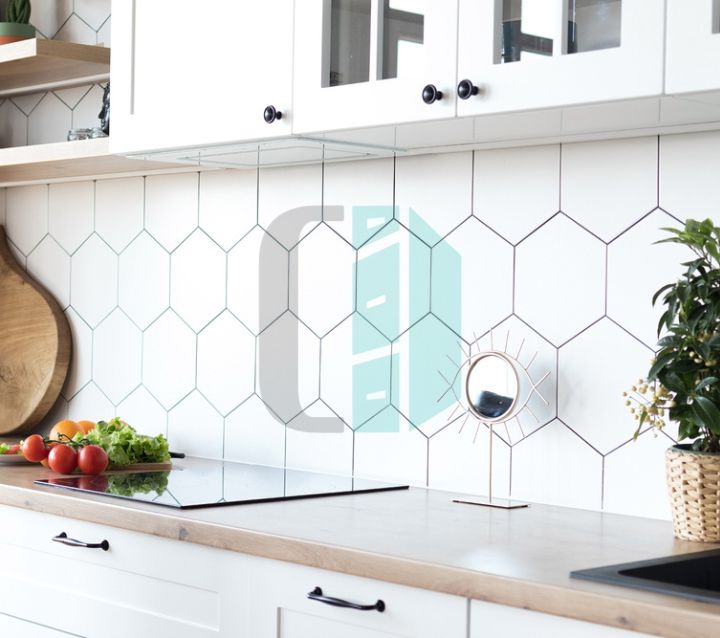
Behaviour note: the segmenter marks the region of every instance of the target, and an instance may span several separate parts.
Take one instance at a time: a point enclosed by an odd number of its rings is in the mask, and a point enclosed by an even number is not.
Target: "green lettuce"
[[[168,461],[170,457],[167,439],[161,434],[154,437],[138,434],[134,428],[116,417],[107,422],[103,421],[98,422],[96,428],[84,435],[78,434],[73,438],[78,441],[85,439],[90,443],[101,446],[107,452],[110,466],[121,466],[139,463],[160,463]]]

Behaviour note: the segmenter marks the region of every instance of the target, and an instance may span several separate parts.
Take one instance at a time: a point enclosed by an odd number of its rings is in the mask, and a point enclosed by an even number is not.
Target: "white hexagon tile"
[[[111,401],[116,404],[121,402],[140,384],[142,359],[142,336],[140,331],[120,309],[116,309],[95,328],[93,350],[93,379]]]
[[[227,253],[227,308],[254,333],[258,334],[288,309],[288,252],[280,244],[260,227],[256,227]]]
[[[169,307],[170,267],[170,255],[148,234],[143,232],[123,251],[119,258],[119,305],[124,311],[140,328],[144,329]]]
[[[150,435],[161,433],[166,434],[167,430],[167,412],[162,406],[148,391],[144,386],[140,386],[121,402],[117,405],[116,414],[122,419],[133,426],[140,432]]]
[[[198,220],[198,173],[183,173],[182,174],[156,175],[147,177],[145,181],[145,229],[167,250],[171,252],[185,239],[190,235],[197,226]]]
[[[432,253],[432,290],[431,309],[433,313],[469,343],[511,314],[513,305],[513,249],[511,245],[476,219],[471,217],[448,235],[445,240],[434,247]]]
[[[710,131],[701,133],[661,136],[659,155],[659,206],[682,220],[689,218],[699,219],[712,218],[716,225],[720,225],[720,193],[717,188],[717,176],[720,169],[720,131]]]
[[[604,315],[605,306],[605,285],[606,249],[602,242],[562,214],[552,219],[519,244],[516,249],[515,276],[515,313],[555,345],[560,345]]]
[[[106,420],[115,416],[115,409],[112,403],[108,398],[98,387],[95,383],[91,382],[86,385],[69,401],[67,418],[74,420],[89,420],[93,421]]]
[[[472,153],[467,152],[442,155],[428,155],[408,157],[399,157],[396,161],[395,194],[396,216],[406,227],[429,246],[434,246],[442,238],[471,214],[472,202]]]
[[[554,145],[526,148],[502,149],[475,152],[474,165],[474,194],[473,211],[476,216],[513,244],[517,243],[559,210],[560,160],[560,146]]]
[[[226,415],[254,392],[255,337],[229,312],[225,311],[212,321],[198,336],[197,373],[197,388],[216,408],[221,414]]]
[[[140,177],[130,177],[117,179],[100,180],[96,182],[95,193],[95,230],[113,250],[119,253],[125,249],[130,243],[143,230],[143,217],[144,179]]]
[[[621,392],[628,390],[649,368],[653,351],[638,340],[608,319],[603,319],[559,349],[558,416],[598,451],[605,454],[632,438],[635,426]]]
[[[602,501],[602,456],[585,444],[583,440],[558,421],[552,421],[512,448],[512,479],[511,498],[588,509],[600,509]]]
[[[93,232],[94,222],[95,191],[93,182],[71,182],[69,183],[51,184],[49,188],[49,232],[68,254],[72,255],[79,247]]]
[[[28,255],[40,242],[48,231],[48,185],[36,185],[13,188],[7,191],[6,204],[6,229],[8,236],[13,243],[24,255]]]
[[[280,168],[264,168],[260,170],[258,181],[258,219],[261,226],[273,237],[287,249],[291,249],[322,220],[322,168],[320,164]]]
[[[355,430],[390,405],[391,379],[391,343],[358,313],[354,313],[323,338],[321,343],[320,394],[329,407]]]
[[[5,100],[0,106],[0,144],[3,148],[7,147],[22,146],[27,144],[27,116],[16,106],[12,100]]]
[[[52,93],[46,93],[28,116],[28,144],[32,145],[64,141],[72,124],[71,112],[63,102]]]
[[[564,145],[562,151],[562,182],[561,205],[563,212],[605,241],[609,241],[657,206],[657,138],[651,137],[570,144]]]
[[[321,337],[353,312],[354,306],[354,290],[352,285],[355,268],[356,252],[344,239],[325,224],[321,224],[310,232],[290,253],[290,268],[289,307],[314,333]],[[317,255],[323,255],[322,259],[317,259]]]
[[[374,234],[393,218],[393,202],[394,162],[392,157],[358,162],[342,162],[325,165],[323,180],[323,211],[324,221],[357,249]]]
[[[306,326],[290,313],[286,312],[257,337],[257,355],[256,390],[258,394],[273,412],[286,423],[302,412],[319,398],[320,341]]]
[[[172,310],[168,310],[146,329],[143,335],[143,383],[153,396],[167,409],[171,408],[194,389],[196,374],[196,335]]]
[[[199,223],[204,230],[223,250],[228,251],[254,227],[257,217],[257,171],[213,171],[200,174],[199,191]]]
[[[223,418],[205,398],[198,391],[194,391],[168,412],[168,423],[167,430],[168,442],[172,449],[189,455],[213,458],[223,458]]]
[[[93,333],[91,328],[73,308],[68,308],[65,313],[70,327],[73,346],[71,363],[62,392],[63,396],[67,399],[72,399],[92,378]]]
[[[661,297],[654,307],[651,302],[654,293],[663,285],[674,282],[685,269],[680,265],[693,257],[690,250],[672,243],[655,244],[660,240],[670,237],[669,233],[659,230],[664,227],[681,227],[676,219],[657,209],[611,243],[608,248],[608,270],[607,315],[654,350],[658,341],[657,328],[659,319],[664,310]]]
[[[70,299],[70,257],[58,244],[52,236],[47,236],[32,250],[27,259],[27,270],[34,278],[48,290],[63,309],[69,305]]]
[[[257,395],[252,395],[225,418],[224,445],[225,458],[235,461],[283,467],[285,458],[285,425],[276,418]]]
[[[70,300],[73,307],[91,327],[95,327],[102,319],[110,313],[117,304],[118,292],[118,258],[111,248],[96,235],[92,235],[73,255],[71,265],[71,291]]]
[[[226,256],[222,249],[201,230],[195,230],[176,250],[171,257],[170,290],[170,305],[197,333],[225,308],[225,288]]]

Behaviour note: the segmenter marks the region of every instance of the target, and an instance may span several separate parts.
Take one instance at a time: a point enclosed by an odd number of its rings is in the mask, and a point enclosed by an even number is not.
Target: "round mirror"
[[[510,417],[518,396],[519,384],[517,373],[511,361],[506,358],[499,353],[489,352],[478,356],[472,363],[468,371],[466,379],[466,395],[469,406],[478,418],[486,422],[503,421]]]

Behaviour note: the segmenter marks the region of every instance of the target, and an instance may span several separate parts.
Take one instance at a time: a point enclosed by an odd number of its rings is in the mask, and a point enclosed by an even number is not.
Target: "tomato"
[[[39,434],[34,434],[27,437],[22,443],[22,454],[28,461],[35,462],[40,462],[48,456],[48,452],[43,437]]]
[[[48,458],[48,464],[53,471],[63,474],[70,474],[75,470],[78,464],[78,455],[74,448],[68,445],[57,445],[51,449]]]
[[[104,449],[97,445],[88,445],[81,448],[78,457],[78,466],[83,474],[94,475],[101,474],[107,468],[108,462],[108,456]]]
[[[48,438],[52,440],[57,440],[61,442],[67,442],[70,438],[71,440],[76,433],[84,433],[83,428],[74,421],[70,420],[62,420],[54,425],[49,434]]]
[[[20,448],[20,444],[6,444],[7,448],[5,452],[3,452],[0,448],[0,454],[11,455],[16,455],[21,453]]]

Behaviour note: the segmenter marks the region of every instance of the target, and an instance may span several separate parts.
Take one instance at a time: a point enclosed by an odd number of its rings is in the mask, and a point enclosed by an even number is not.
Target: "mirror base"
[[[513,509],[526,508],[530,506],[530,504],[506,499],[490,499],[482,497],[476,500],[471,500],[453,499],[453,503],[467,504],[502,509]]]

